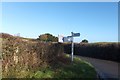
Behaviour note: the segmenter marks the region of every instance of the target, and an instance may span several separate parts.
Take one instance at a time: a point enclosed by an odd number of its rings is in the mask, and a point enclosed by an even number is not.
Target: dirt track
[[[119,80],[120,80],[119,76],[118,78],[118,67],[119,67],[117,62],[110,61],[97,59],[92,58],[84,57],[79,56],[80,58],[86,61],[91,63],[95,68],[99,75],[103,78],[117,78],[118,79],[119,77]]]

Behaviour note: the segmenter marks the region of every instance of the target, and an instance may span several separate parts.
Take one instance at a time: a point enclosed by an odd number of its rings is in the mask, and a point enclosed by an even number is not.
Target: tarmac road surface
[[[120,65],[120,63],[115,62],[111,61],[98,59],[85,57],[79,56],[76,56],[81,58],[81,59],[86,61],[92,64],[101,78],[103,78],[105,80],[109,80],[111,77],[111,79],[120,80],[120,76],[118,72],[118,68]],[[119,66],[118,65],[119,64]]]

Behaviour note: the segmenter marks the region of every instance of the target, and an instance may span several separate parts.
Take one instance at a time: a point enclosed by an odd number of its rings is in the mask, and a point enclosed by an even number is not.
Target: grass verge
[[[43,68],[40,70],[35,72],[34,74],[30,75],[30,78],[55,78],[59,79],[64,78],[62,79],[69,78],[97,78],[96,72],[92,65],[84,61],[83,61],[79,58],[75,57],[73,62],[69,64],[63,64],[61,63],[58,67],[54,68],[51,67]],[[65,55],[67,56],[65,57],[70,59],[70,56],[69,55]]]

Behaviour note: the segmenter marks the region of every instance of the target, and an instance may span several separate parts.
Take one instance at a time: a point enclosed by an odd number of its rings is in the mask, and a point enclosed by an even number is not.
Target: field
[[[43,42],[37,40],[24,38],[10,35],[8,34],[2,34],[2,71],[2,77],[5,78],[43,78],[58,78],[56,79],[63,78],[97,78],[97,75],[95,70],[92,65],[78,58],[74,58],[74,62],[71,63],[71,61],[70,56],[65,54],[64,51],[64,47],[61,43]]]

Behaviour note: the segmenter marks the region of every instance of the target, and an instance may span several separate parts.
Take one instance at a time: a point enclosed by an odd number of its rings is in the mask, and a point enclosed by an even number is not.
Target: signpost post
[[[72,38],[71,45],[72,43],[71,48],[71,60],[73,63],[73,58],[74,48],[73,37]]]
[[[74,51],[74,43],[73,39],[74,41],[73,37],[77,37],[80,36],[80,33],[75,33],[71,32],[72,38],[71,44],[72,42],[71,51],[71,60],[73,63]]]
[[[73,63],[74,50],[74,38],[72,37],[76,37],[80,36],[80,33],[75,33],[71,32],[71,36],[63,37],[63,42],[71,42],[71,60]]]

